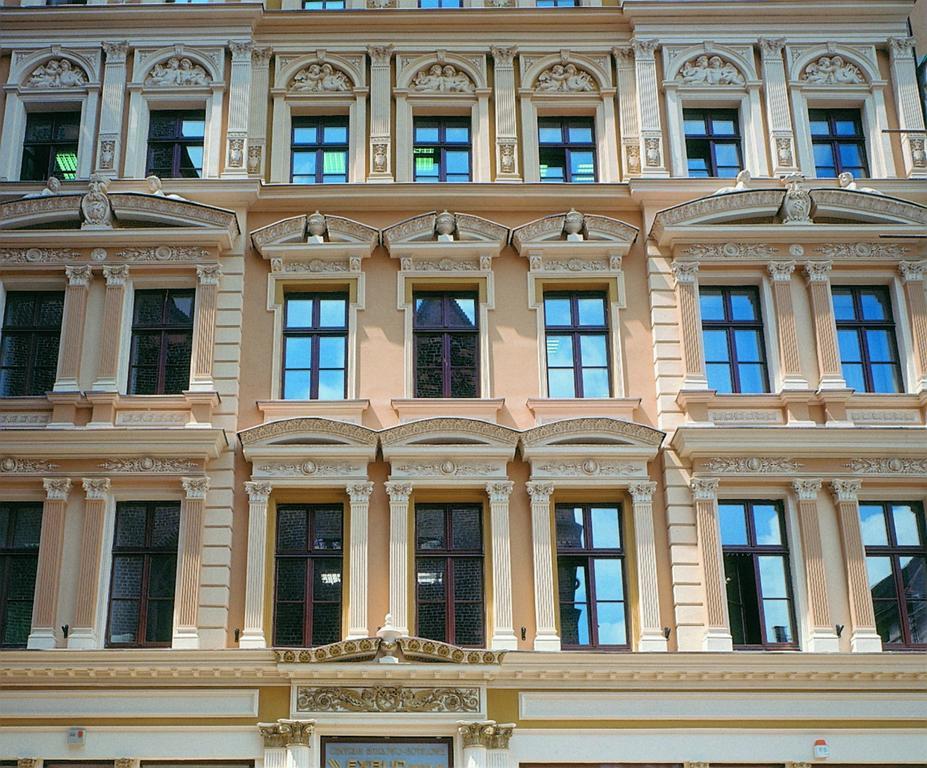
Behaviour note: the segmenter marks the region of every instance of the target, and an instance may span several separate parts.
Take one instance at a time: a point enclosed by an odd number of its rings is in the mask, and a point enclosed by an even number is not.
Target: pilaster
[[[641,174],[641,149],[640,126],[638,107],[637,84],[634,49],[630,46],[613,47],[613,54],[616,63],[617,83],[618,116],[621,139],[621,178],[624,180]]]
[[[846,388],[839,356],[835,318],[833,308],[829,275],[833,264],[829,261],[807,262],[805,266],[806,278],[811,298],[815,337],[820,378],[818,387],[822,390],[833,389],[842,390]]]
[[[726,586],[717,502],[717,490],[719,481],[715,479],[694,478],[689,482],[696,509],[697,528],[705,580],[707,625],[702,650],[711,651],[732,651],[732,643],[728,611]]]
[[[386,489],[390,502],[389,574],[389,608],[393,627],[404,635],[408,635],[409,615],[408,553],[408,531],[409,501],[412,491],[412,484],[403,482],[392,481],[386,483]]]
[[[552,552],[550,500],[554,490],[553,484],[546,482],[528,482],[527,488],[531,501],[532,539],[536,633],[534,644],[534,651],[560,651],[561,641],[557,631],[556,614],[557,604]]]
[[[652,500],[657,485],[654,481],[633,482],[628,488],[633,502],[633,517],[635,537],[638,588],[639,630],[637,650],[663,652],[667,651],[667,640],[664,636],[660,616],[658,578],[656,556],[656,547]]]
[[[194,331],[192,347],[192,372],[189,389],[195,392],[215,392],[215,383],[213,379],[213,363],[218,286],[221,273],[219,265],[198,265],[196,269],[197,273],[197,285],[195,307]]]
[[[68,282],[65,294],[62,322],[62,334],[57,374],[53,389],[56,392],[74,392],[80,389],[79,377],[88,295],[92,273],[90,265],[64,267]]]
[[[790,110],[786,75],[782,52],[785,44],[785,39],[760,39],[760,44],[765,97],[768,117],[770,154],[773,162],[773,177],[798,171],[796,148]]]
[[[687,390],[704,390],[709,389],[705,370],[697,274],[699,267],[698,262],[673,261],[671,266],[676,285],[679,307],[685,375],[682,389]]]
[[[129,265],[103,266],[103,273],[106,283],[102,328],[100,343],[99,359],[96,376],[92,386],[93,392],[118,392],[117,380],[121,350],[122,328],[126,302],[126,289],[129,273]]]
[[[267,648],[264,632],[264,580],[267,527],[267,505],[272,488],[271,483],[264,481],[257,482],[249,481],[244,484],[249,500],[249,509],[244,628],[238,645],[242,648]]]
[[[779,363],[783,389],[795,389],[806,390],[809,382],[802,374],[795,314],[792,298],[792,287],[791,278],[796,266],[794,261],[775,261],[768,264],[768,270],[771,277],[774,297],[779,351]]]
[[[494,81],[496,153],[496,181],[521,181],[521,176],[518,146],[514,60],[517,51],[516,47],[495,47],[491,48],[494,64]]]
[[[393,50],[393,45],[376,45],[367,47],[371,62],[371,75],[370,96],[371,100],[370,121],[370,169],[366,179],[371,182],[393,181],[392,143],[391,138],[391,108],[392,100],[391,77],[391,61]]]
[[[42,480],[46,496],[43,506],[31,631],[27,641],[27,649],[52,649],[56,647],[55,631],[58,601],[58,589],[63,548],[67,503],[71,482],[67,477]]]
[[[367,604],[368,564],[368,545],[369,537],[368,520],[369,498],[373,490],[372,481],[347,484],[347,491],[350,501],[349,587],[350,591],[348,603],[348,632],[347,639],[361,639],[369,637]]]
[[[172,648],[195,649],[199,648],[198,621],[199,589],[202,554],[203,522],[205,499],[209,486],[209,477],[182,477],[181,482],[186,495],[181,503],[178,573],[175,591],[174,627]]]
[[[906,300],[911,327],[913,343],[916,352],[917,386],[918,394],[927,391],[927,294],[925,294],[924,273],[927,268],[927,261],[912,262],[906,261],[900,263],[899,268],[904,286]]]
[[[901,142],[906,173],[909,178],[927,178],[927,153],[924,117],[920,98],[914,54],[914,37],[895,37],[889,39],[891,70],[895,104],[897,105]]]
[[[121,140],[127,77],[127,57],[128,45],[126,41],[102,43],[103,50],[106,55],[101,102],[100,124],[97,147],[95,173],[114,179],[118,175],[121,153]]]
[[[511,536],[509,520],[509,499],[514,486],[513,481],[491,481],[486,484],[486,489],[490,502],[492,549],[493,587],[493,631],[490,646],[493,650],[517,649],[517,639],[514,632],[513,623],[511,562]]]
[[[229,89],[229,106],[226,145],[225,166],[221,176],[236,178],[248,176],[247,160],[248,156],[248,133],[250,117],[250,99],[252,91],[252,58],[253,44],[249,41],[229,41],[228,45],[231,52],[231,69]]]
[[[101,591],[103,550],[105,538],[107,505],[110,499],[110,480],[106,478],[83,478],[82,483],[85,495],[81,541],[80,562],[77,581],[76,602],[73,623],[68,639],[68,647],[81,649],[100,648],[103,643],[98,612],[102,598]]]
[[[269,68],[272,51],[271,47],[261,47],[253,46],[251,53],[251,94],[249,102],[249,123],[247,143],[246,167],[248,175],[263,178],[267,151],[266,140],[270,83]]]
[[[647,177],[668,177],[669,173],[666,163],[666,157],[659,105],[659,89],[655,52],[659,44],[657,40],[646,40],[634,38],[631,42],[634,51],[640,124],[642,169],[641,175]]]

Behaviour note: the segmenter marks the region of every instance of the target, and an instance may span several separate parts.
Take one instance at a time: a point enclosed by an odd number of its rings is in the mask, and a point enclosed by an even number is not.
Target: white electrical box
[[[71,727],[68,732],[67,741],[68,745],[77,746],[81,746],[85,745],[86,737],[86,729],[83,727]]]

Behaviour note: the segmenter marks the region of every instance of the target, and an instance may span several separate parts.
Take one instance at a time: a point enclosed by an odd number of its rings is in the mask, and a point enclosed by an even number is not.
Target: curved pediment
[[[524,248],[537,245],[565,242],[580,244],[585,242],[608,243],[630,246],[637,237],[638,229],[620,220],[609,217],[582,213],[572,209],[568,212],[549,215],[523,225],[513,230],[511,240],[512,244],[520,254]]]
[[[413,447],[434,447],[461,446],[514,449],[518,441],[518,432],[507,427],[476,419],[442,417],[407,422],[380,432],[380,441],[384,448],[404,446]]]
[[[339,446],[361,448],[375,448],[377,444],[377,432],[365,427],[340,421],[318,417],[296,417],[266,423],[240,431],[238,437],[243,446],[247,448],[278,446]]]
[[[494,245],[500,250],[508,240],[509,229],[502,225],[487,219],[470,214],[432,211],[397,223],[383,230],[384,245],[389,250],[396,246],[413,244],[464,243],[474,244],[483,243]]]
[[[559,447],[591,447],[602,448],[624,446],[655,448],[659,446],[665,437],[664,433],[648,426],[607,417],[586,417],[551,422],[525,431],[521,436],[522,445],[526,448]]]
[[[370,253],[379,242],[380,236],[379,230],[348,218],[322,214],[317,211],[311,214],[305,214],[284,219],[254,230],[251,234],[252,244],[263,255],[266,249],[272,249],[276,246],[319,246],[330,244],[364,246]]]

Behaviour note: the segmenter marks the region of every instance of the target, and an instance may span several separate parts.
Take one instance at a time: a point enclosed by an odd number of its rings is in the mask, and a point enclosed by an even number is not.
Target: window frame
[[[154,174],[164,178],[176,179],[197,178],[205,178],[207,165],[206,144],[208,129],[208,120],[207,109],[154,109],[149,112],[148,131],[145,148],[145,176]],[[183,175],[182,158],[184,147],[201,146],[203,153],[202,165],[197,175]],[[156,145],[172,145],[172,157],[170,175],[165,175],[152,166],[152,143]],[[152,118],[166,114],[173,113],[174,119],[175,135],[169,138],[152,138],[151,134]],[[184,138],[181,133],[184,120],[196,119],[198,122],[200,117],[203,124],[203,137]]]
[[[294,290],[284,292],[282,310],[280,396],[280,400],[295,400],[299,398],[286,398],[286,374],[288,370],[308,370],[304,368],[287,368],[287,338],[313,338],[310,365],[310,383],[309,400],[327,402],[338,402],[338,399],[324,400],[318,397],[319,375],[322,369],[319,363],[319,346],[317,338],[343,336],[344,342],[343,394],[341,400],[346,400],[348,395],[349,341],[350,313],[350,296],[348,291],[308,291]],[[294,328],[288,327],[289,301],[296,298],[313,299],[313,326]],[[345,304],[344,325],[337,328],[321,327],[319,300],[324,299],[341,299]],[[337,370],[329,367],[323,370]]]
[[[771,375],[763,308],[763,292],[760,286],[749,284],[708,284],[699,286],[699,303],[706,292],[721,292],[725,316],[724,320],[706,320],[700,311],[701,326],[700,330],[705,368],[705,376],[708,380],[708,364],[726,364],[729,369],[732,388],[731,392],[722,394],[767,394],[771,392]],[[742,392],[739,367],[741,363],[736,350],[735,330],[754,330],[759,332],[759,347],[761,359],[758,363],[762,366],[764,390],[760,392]],[[753,321],[733,320],[733,313],[731,305],[731,295],[732,291],[749,291],[753,293],[759,319]],[[704,335],[706,330],[725,331],[728,354],[728,361],[709,361]],[[757,364],[756,361],[746,361],[742,364]]]
[[[418,183],[471,183],[473,179],[473,128],[471,116],[437,115],[418,114],[413,116],[412,125],[412,181]],[[427,178],[419,179],[415,161],[416,152],[417,148],[436,148],[439,158],[439,173],[437,179]],[[467,181],[456,180],[449,182],[447,178],[447,166],[446,155],[448,151],[461,151],[465,146],[468,157],[467,174]],[[437,142],[418,142],[416,138],[419,121],[433,121],[437,123],[439,137]],[[468,140],[465,144],[457,142],[447,142],[446,135],[448,126],[457,123],[453,127],[465,127],[468,133]]]
[[[537,119],[538,172],[541,183],[570,183],[595,184],[600,182],[599,176],[598,139],[596,128],[596,120],[595,116],[564,114],[556,115],[550,114],[540,114]],[[556,150],[562,149],[564,153],[564,176],[562,181],[549,179],[545,179],[541,171],[541,159],[545,150]],[[593,178],[589,181],[574,181],[571,166],[572,151],[592,152],[592,160]],[[587,121],[592,132],[592,142],[570,142],[569,137],[569,128],[568,123],[572,120],[580,120]],[[561,135],[561,141],[557,143],[541,141],[541,131],[543,123],[558,121]]]
[[[420,334],[433,335],[442,335],[442,362],[441,367],[442,389],[441,398],[457,398],[471,400],[482,399],[482,330],[480,322],[480,296],[477,290],[413,290],[412,299],[412,396],[421,400],[434,399],[420,395],[417,384],[419,367],[417,344]],[[452,388],[452,368],[450,360],[450,345],[452,336],[472,336],[476,339],[475,348],[476,353],[473,374],[475,393],[471,396],[454,395]],[[472,328],[456,328],[446,324],[448,303],[454,297],[472,299],[474,303],[474,324]],[[442,297],[442,326],[419,327],[415,315],[415,303],[419,297]]]
[[[34,290],[18,290],[14,289],[7,291],[3,301],[3,311],[0,320],[0,345],[4,344],[7,336],[15,336],[29,333],[29,362],[25,369],[29,385],[26,392],[20,395],[12,395],[0,394],[0,397],[42,397],[53,388],[57,375],[57,370],[60,359],[61,329],[64,317],[64,291],[44,289]],[[31,325],[27,328],[7,325],[7,316],[10,306],[9,297],[13,294],[29,294],[35,297],[43,297],[60,296],[62,308],[61,316],[56,331],[52,330],[51,326],[46,327]],[[35,365],[36,349],[36,340],[39,334],[50,336],[55,335],[58,340],[54,368],[52,375],[52,388],[43,393],[34,391],[35,368],[49,366],[39,366]],[[34,302],[33,311],[33,321],[35,323],[38,305]],[[0,372],[14,367],[0,365]]]
[[[584,290],[552,290],[543,292],[541,306],[543,314],[544,344],[544,367],[546,375],[546,389],[548,397],[551,397],[550,374],[551,369],[547,347],[548,335],[553,334],[559,336],[570,336],[573,344],[573,366],[574,393],[572,397],[578,399],[604,399],[614,396],[613,370],[611,328],[609,322],[609,316],[611,308],[608,291]],[[583,370],[581,346],[579,339],[583,336],[601,336],[605,336],[606,356],[605,368],[608,380],[608,395],[586,397],[582,377]],[[580,298],[596,298],[602,300],[604,324],[600,326],[584,326],[579,324],[579,314],[578,303]],[[570,298],[571,326],[552,326],[548,323],[546,309],[546,300],[559,298]],[[555,370],[563,367],[554,366]],[[600,366],[589,366],[595,368]]]
[[[350,182],[351,157],[350,152],[351,139],[350,132],[350,117],[346,115],[296,114],[290,118],[289,184],[341,184]],[[343,151],[345,160],[345,181],[324,181],[324,155],[327,147],[331,151]],[[295,155],[297,151],[315,154],[315,181],[294,181],[295,176],[294,167]],[[324,131],[327,126],[344,127],[346,139],[343,143],[326,144],[324,140]],[[312,123],[316,131],[316,142],[296,144],[296,129],[310,127],[299,123]],[[308,174],[297,174],[303,176]]]
[[[37,546],[33,549],[22,547],[17,548],[13,546],[13,534],[15,530],[14,512],[16,517],[24,509],[39,513],[40,521],[45,509],[41,501],[4,500],[0,503],[7,511],[7,527],[5,531],[0,531],[0,649],[21,649],[27,647],[28,637],[31,632],[35,600],[35,585],[30,601],[32,608],[30,614],[29,631],[22,643],[8,643],[2,642],[6,632],[8,606],[11,601],[8,597],[10,576],[12,571],[17,569],[17,563],[32,558],[35,563],[34,582],[37,577],[39,555],[41,547],[41,528]],[[25,603],[25,600],[17,599],[16,603]]]
[[[196,328],[196,312],[197,292],[195,288],[169,286],[167,287],[135,288],[132,294],[132,304],[128,327],[129,336],[126,384],[126,395],[137,397],[180,394],[190,386],[193,352],[193,345]],[[193,300],[191,307],[191,319],[188,332],[189,337],[190,357],[187,374],[187,385],[179,392],[165,392],[166,374],[167,369],[165,336],[186,329],[179,326],[172,326],[164,323],[168,296],[173,293],[189,293]],[[157,383],[155,392],[145,394],[134,391],[132,384],[133,370],[142,366],[133,363],[137,341],[137,333],[159,333],[161,341],[157,371]],[[147,326],[137,326],[136,315],[139,293],[153,294],[157,292],[163,293],[161,324]]]
[[[742,120],[739,107],[688,106],[684,105],[682,110],[683,128],[686,156],[686,170],[688,178],[736,178],[737,172],[732,176],[719,176],[716,149],[717,145],[732,145],[736,148],[738,161],[737,173],[744,169],[744,142],[742,134]],[[707,145],[708,177],[693,175],[689,165],[690,157],[690,142],[703,142]],[[736,132],[731,135],[714,135],[713,124],[715,116],[727,116],[733,115],[733,122]],[[686,122],[693,119],[686,114],[700,113],[705,129],[704,134],[689,134],[686,130]]]
[[[837,334],[837,350],[841,365],[841,376],[846,380],[843,370],[843,357],[840,353],[839,335],[841,330],[855,330],[859,347],[861,360],[858,364],[862,366],[863,381],[866,394],[900,394],[906,392],[906,383],[901,358],[901,351],[906,347],[899,339],[899,324],[895,321],[896,309],[889,286],[874,284],[844,284],[836,285],[831,282],[830,297],[832,308],[836,292],[848,292],[853,296],[854,320],[838,320],[834,309],[834,318]],[[872,367],[873,363],[870,358],[868,340],[866,334],[868,330],[888,330],[894,354],[894,367],[899,388],[893,392],[878,392],[873,388]],[[882,294],[884,303],[891,315],[891,321],[876,321],[862,319],[861,298],[862,291],[872,291]],[[886,363],[877,362],[878,366]]]
[[[347,0],[302,0],[300,7],[303,10],[319,11],[338,10],[345,10],[348,8],[348,4]],[[321,7],[315,8],[308,8],[306,3],[313,2],[321,3]]]
[[[845,171],[840,157],[839,146],[853,144],[861,149],[860,153],[863,163],[863,172],[860,176],[854,173],[854,178],[870,178],[871,174],[868,142],[864,124],[863,108],[847,107],[813,107],[809,105],[808,112],[809,137],[816,178],[836,178]],[[835,177],[821,176],[818,172],[819,167],[814,157],[814,148],[819,145],[829,145],[835,171]],[[845,119],[852,114],[859,133],[852,136],[841,137],[835,130],[835,123],[843,117]],[[811,130],[811,124],[815,122],[814,113],[825,113],[828,126],[828,132],[827,136],[815,135]]]

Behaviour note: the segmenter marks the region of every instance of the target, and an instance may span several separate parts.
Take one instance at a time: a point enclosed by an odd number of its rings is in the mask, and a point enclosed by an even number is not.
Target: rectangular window
[[[879,286],[833,286],[832,292],[842,370],[847,386],[862,392],[879,393],[894,393],[902,391],[902,378],[890,297],[887,288]]]
[[[193,331],[194,289],[156,289],[135,291],[128,387],[128,394],[142,395],[161,394],[179,394],[188,388]]]
[[[462,8],[462,0],[418,0],[418,8]]]
[[[310,10],[342,10],[346,8],[345,0],[303,0],[303,9]]]
[[[480,397],[479,352],[479,330],[477,317],[478,297],[476,293],[423,293],[414,294],[413,340],[415,361],[414,380],[414,396],[418,398],[439,398],[443,397],[470,398]]]
[[[536,0],[536,7],[575,7],[579,5],[578,0]]]
[[[348,163],[348,117],[337,117],[294,116],[292,121],[291,164],[291,182],[301,184],[346,183]]]
[[[863,541],[865,548],[869,584],[873,601],[877,630],[887,647],[922,647],[927,645],[927,536],[923,506],[915,502],[884,502],[860,501],[859,506]]]
[[[5,502],[0,504],[0,647],[25,647],[31,628],[42,515],[42,502]]]
[[[482,507],[478,504],[418,504],[415,509],[417,634],[422,637],[462,646],[482,647],[484,641],[484,594],[482,532]]]
[[[107,639],[108,646],[156,647],[171,645],[180,517],[180,502],[164,501],[131,501],[117,503],[115,525]]]
[[[542,117],[538,119],[539,143],[540,177],[542,182],[592,183],[596,181],[595,132],[593,119],[585,117]]]
[[[743,166],[738,110],[722,109],[683,109],[683,116],[689,177],[715,177],[732,178],[737,176]]]
[[[546,293],[544,299],[544,310],[547,364],[548,396],[554,398],[581,398],[610,397],[610,390],[607,307],[607,300],[604,293],[581,292],[577,293]]]
[[[64,292],[55,292],[10,291],[6,296],[0,350],[0,396],[6,397],[43,395],[52,390],[56,375],[64,300]]]
[[[49,177],[54,176],[61,180],[67,181],[76,179],[78,146],[80,130],[81,111],[73,112],[34,112],[27,114],[20,178],[24,181],[43,181]]]
[[[821,109],[811,109],[809,113],[809,117],[816,174],[818,178],[834,178],[844,172],[850,172],[857,178],[868,177],[868,167],[865,136],[863,132],[860,110],[850,109],[829,110]]]
[[[163,178],[193,178],[202,177],[203,171],[205,125],[205,110],[163,110],[151,112],[149,122],[148,147],[146,174],[153,174]]]
[[[346,397],[346,371],[348,332],[348,295],[339,293],[291,293],[286,295],[284,306],[283,355],[283,398],[302,400],[340,400]]]
[[[555,511],[558,586],[561,635],[564,648],[628,648],[627,607],[621,506],[614,504],[557,504]]]
[[[308,647],[338,642],[341,638],[343,542],[343,509],[341,505],[306,505],[289,504],[277,506],[275,581],[274,645]]]
[[[46,6],[54,6],[77,5],[86,5],[89,0],[46,0]]]
[[[721,393],[764,393],[769,391],[763,327],[758,290],[754,287],[726,287],[702,286],[699,291],[705,361],[709,387]]]
[[[471,127],[469,118],[418,117],[414,122],[414,181],[419,182],[469,182],[471,178]]]
[[[734,647],[796,647],[788,548],[782,503],[776,501],[719,501],[718,508],[731,630]]]

